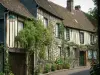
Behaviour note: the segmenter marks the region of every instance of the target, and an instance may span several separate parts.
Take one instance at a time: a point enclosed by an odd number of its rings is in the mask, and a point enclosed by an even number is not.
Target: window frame
[[[95,39],[93,34],[90,34],[90,44],[94,45],[92,44],[94,44],[94,39]]]
[[[84,32],[79,32],[80,39],[80,43],[83,44],[84,44]]]
[[[69,41],[70,41],[70,29],[66,28],[66,40]]]
[[[17,29],[17,35],[24,27],[24,22],[19,20],[18,19]],[[23,24],[23,28],[20,30],[18,30],[19,28],[19,22]]]
[[[68,55],[66,56],[70,57],[71,53],[70,51],[70,47],[67,47],[67,49]]]
[[[49,23],[48,18],[44,17],[43,19],[44,19],[43,23],[45,28],[47,28]]]
[[[59,38],[60,40],[60,24],[56,23],[55,34],[56,38]]]

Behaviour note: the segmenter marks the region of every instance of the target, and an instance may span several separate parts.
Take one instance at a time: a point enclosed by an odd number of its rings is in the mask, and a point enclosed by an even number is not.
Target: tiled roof
[[[54,3],[49,1],[50,4],[59,15],[63,17],[61,18],[65,19],[63,21],[64,25],[68,27],[75,28],[83,30],[95,32],[95,28],[93,24],[88,20],[84,13],[80,10],[74,10],[71,12],[66,9],[68,8],[65,8]]]
[[[53,15],[61,19],[63,18],[58,14],[59,13],[55,11],[49,3],[48,0],[35,0],[36,2],[39,6],[47,11]]]
[[[32,16],[22,3],[21,4],[20,0],[0,0],[0,2],[3,6],[9,10],[18,14],[24,16],[28,18],[34,18]]]

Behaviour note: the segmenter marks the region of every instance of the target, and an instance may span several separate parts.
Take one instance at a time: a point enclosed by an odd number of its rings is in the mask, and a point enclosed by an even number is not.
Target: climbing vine
[[[30,20],[25,20],[24,25],[24,29],[18,33],[18,36],[16,36],[15,41],[16,43],[19,42],[21,47],[25,49],[26,51],[26,61],[27,69],[26,74],[28,75],[29,73],[28,74],[29,68],[29,63],[31,63],[27,61],[29,61],[29,56],[33,54],[34,56],[34,53],[38,54],[39,59],[45,59],[45,52],[46,48],[44,47],[51,45],[52,38],[50,29],[52,29],[48,26],[47,28],[44,28],[44,26],[40,20],[37,20],[34,19]]]

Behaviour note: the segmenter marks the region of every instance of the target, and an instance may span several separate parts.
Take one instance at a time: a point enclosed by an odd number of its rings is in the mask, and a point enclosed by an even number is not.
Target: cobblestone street
[[[87,67],[82,67],[80,68],[72,69],[68,70],[58,71],[47,74],[45,75],[91,75],[89,73],[89,69],[91,68]]]

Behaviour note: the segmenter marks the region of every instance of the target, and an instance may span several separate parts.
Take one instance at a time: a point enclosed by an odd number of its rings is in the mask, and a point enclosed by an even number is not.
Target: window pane
[[[90,50],[88,50],[88,58],[91,59],[92,59],[92,51]]]
[[[94,42],[94,35],[91,34],[90,37],[90,43],[93,44]]]
[[[93,58],[96,59],[97,59],[97,52],[95,50],[93,53]]]
[[[22,30],[23,28],[23,22],[20,22],[19,20],[18,25],[18,32]]]
[[[80,32],[80,43],[83,44],[84,44],[84,33],[82,32]]]
[[[74,48],[74,57],[77,58],[77,50],[78,49]]]
[[[44,18],[44,27],[47,28],[48,24],[48,19],[46,18]]]
[[[68,58],[70,55],[70,49],[71,48],[67,47],[68,54]]]
[[[56,23],[56,37],[58,37],[58,25]]]
[[[70,39],[70,36],[69,29],[66,28],[66,38],[69,42]]]

